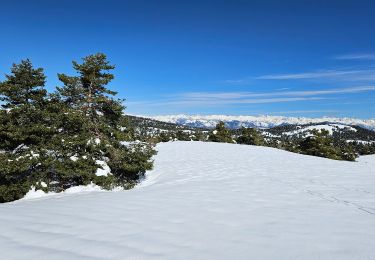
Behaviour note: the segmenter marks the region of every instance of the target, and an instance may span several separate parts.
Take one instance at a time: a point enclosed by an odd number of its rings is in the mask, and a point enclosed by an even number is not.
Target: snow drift
[[[155,158],[155,169],[147,173],[147,180],[133,190],[118,192],[96,192],[56,196],[32,200],[26,200],[0,205],[0,250],[2,259],[330,259],[374,259],[375,221],[375,156],[361,157],[358,162],[335,161],[322,158],[301,155],[270,148],[218,143],[184,142],[158,144],[159,153]]]

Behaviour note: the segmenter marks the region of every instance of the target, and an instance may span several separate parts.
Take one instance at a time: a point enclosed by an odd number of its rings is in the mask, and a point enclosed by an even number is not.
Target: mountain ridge
[[[359,126],[371,130],[375,131],[375,119],[363,119],[343,117],[344,118],[332,117],[311,118],[305,117],[295,117],[275,116],[263,115],[259,116],[241,115],[236,116],[230,115],[194,115],[178,114],[176,115],[143,116],[142,117],[152,118],[159,121],[183,125],[191,127],[212,128],[220,121],[225,122],[228,127],[234,129],[242,127],[271,128],[276,126],[287,125],[312,124],[319,123],[336,123],[350,126],[351,125]]]

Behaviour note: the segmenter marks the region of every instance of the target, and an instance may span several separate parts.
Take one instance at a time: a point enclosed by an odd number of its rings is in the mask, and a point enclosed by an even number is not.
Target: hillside
[[[374,258],[373,243],[375,236],[375,207],[374,202],[375,156],[360,157],[357,162],[337,161],[291,153],[273,148],[215,143],[189,142],[160,143],[157,147],[159,152],[155,159],[155,169],[146,173],[146,180],[134,189],[120,192],[95,192],[66,195],[60,194],[53,197],[33,200],[24,200],[0,205],[0,249],[2,258],[7,259],[207,259],[368,259]]]
[[[310,131],[315,129],[320,130],[327,130],[336,143],[344,142],[351,143],[356,146],[358,150],[363,150],[362,146],[366,146],[370,147],[368,152],[363,154],[372,154],[375,149],[375,131],[370,126],[371,120],[356,124],[333,123],[326,121],[318,123],[305,123],[305,120],[295,120],[288,123],[282,123],[276,126],[268,127],[262,123],[263,127],[258,127],[238,121],[235,122],[226,120],[225,124],[231,131],[232,135],[235,137],[239,135],[238,126],[241,125],[248,127],[256,127],[263,136],[270,146],[276,147],[276,143],[284,141],[295,142],[310,135]],[[171,139],[186,140],[196,140],[203,141],[207,140],[209,133],[218,121],[218,119],[212,120],[208,123],[198,122],[193,123],[190,121],[168,120],[161,116],[160,119],[132,116],[127,115],[131,124],[136,130],[136,138],[149,141],[159,136],[158,140],[167,141]]]

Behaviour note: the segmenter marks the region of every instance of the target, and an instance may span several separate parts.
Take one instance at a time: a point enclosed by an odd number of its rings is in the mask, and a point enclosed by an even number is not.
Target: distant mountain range
[[[212,130],[220,120],[225,122],[227,126],[231,128],[230,132],[235,139],[240,134],[239,127],[256,127],[264,138],[269,144],[277,146],[280,143],[296,143],[305,137],[310,136],[312,130],[327,130],[336,142],[358,143],[369,147],[357,147],[357,150],[363,154],[370,154],[375,153],[375,120],[365,120],[345,118],[321,118],[317,119],[301,118],[276,117],[268,116],[261,117],[241,116],[187,116],[183,115],[169,116],[160,116],[151,118],[127,115],[128,120],[135,130],[135,135],[138,140],[153,142],[165,142],[171,140],[193,140],[206,141]]]
[[[237,129],[241,127],[270,128],[277,126],[288,125],[304,125],[308,124],[331,123],[352,126],[360,126],[360,127],[375,131],[375,119],[366,119],[344,118],[323,117],[319,118],[293,117],[275,116],[241,116],[219,115],[188,115],[181,114],[177,115],[165,115],[148,117],[160,121],[182,125],[190,127],[211,128],[215,127],[219,121],[223,121],[230,129]]]

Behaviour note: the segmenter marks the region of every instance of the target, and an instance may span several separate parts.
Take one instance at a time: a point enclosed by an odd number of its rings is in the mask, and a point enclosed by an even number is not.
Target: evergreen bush
[[[236,142],[240,144],[255,145],[259,145],[257,146],[264,145],[264,139],[262,135],[254,128],[246,128],[242,127],[240,130],[240,135],[237,139]]]
[[[208,140],[212,142],[218,142],[233,143],[234,141],[232,138],[230,131],[226,128],[224,122],[220,121],[210,135],[209,134]]]

